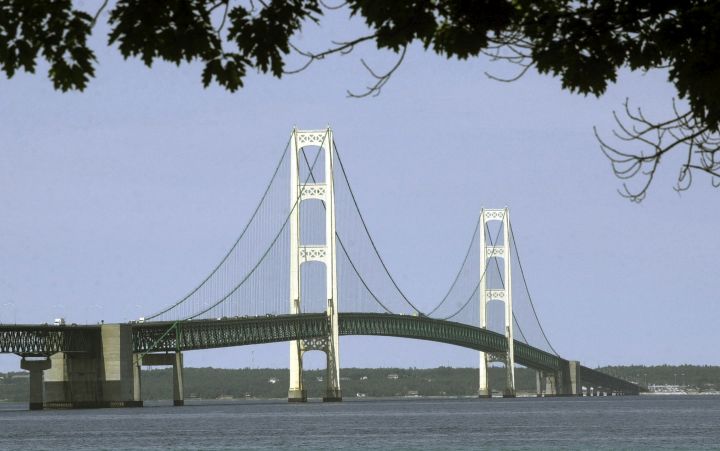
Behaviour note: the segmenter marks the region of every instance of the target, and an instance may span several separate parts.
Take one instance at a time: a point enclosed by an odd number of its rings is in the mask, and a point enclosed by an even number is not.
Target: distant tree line
[[[647,366],[634,365],[630,366],[610,366],[598,368],[600,371],[643,385],[676,385],[696,388],[702,391],[720,390],[720,366],[671,365]]]
[[[478,385],[478,370],[470,368],[457,368],[442,367],[433,369],[413,369],[389,368],[371,369],[351,368],[343,369],[341,373],[341,385],[345,397],[450,396],[467,396],[476,394]],[[283,398],[287,396],[289,377],[287,369],[242,369],[186,368],[184,374],[185,388],[185,396],[212,399],[223,397],[244,398]],[[172,399],[172,388],[171,369],[156,370],[144,371],[142,377],[143,400]],[[326,386],[324,370],[304,371],[304,384],[309,397],[322,397]],[[518,387],[529,390],[535,390],[535,375],[531,370],[519,369],[516,373],[516,383]],[[501,391],[504,385],[504,370],[500,368],[491,368],[491,384],[496,391]]]
[[[376,369],[344,368],[341,374],[344,397],[463,396],[472,396],[476,394],[478,385],[478,369],[440,367],[431,369],[383,368]],[[184,373],[184,388],[186,398],[216,399],[221,398],[283,398],[287,396],[288,369],[248,369],[185,368]],[[657,366],[635,366],[603,366],[600,371],[643,385],[678,385],[693,388],[700,392],[720,390],[720,366],[667,365]],[[170,368],[145,370],[142,374],[142,394],[144,400],[172,399],[172,377]],[[0,373],[0,401],[21,402],[28,400],[28,380],[26,372]],[[325,387],[324,370],[304,371],[304,383],[310,397],[322,397]],[[516,386],[519,392],[535,392],[535,371],[519,367],[516,371]],[[491,367],[490,377],[493,390],[500,392],[504,386],[504,369]]]

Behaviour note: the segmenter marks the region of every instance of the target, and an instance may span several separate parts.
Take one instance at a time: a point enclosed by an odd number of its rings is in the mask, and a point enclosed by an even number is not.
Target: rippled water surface
[[[50,410],[31,412],[22,404],[0,404],[0,450],[53,449],[126,449],[131,450],[234,449],[479,449],[720,449],[720,396],[643,396],[638,397],[585,398],[452,399],[355,400],[338,403],[289,404],[282,401],[190,402],[184,407],[173,407],[159,403],[136,409]]]

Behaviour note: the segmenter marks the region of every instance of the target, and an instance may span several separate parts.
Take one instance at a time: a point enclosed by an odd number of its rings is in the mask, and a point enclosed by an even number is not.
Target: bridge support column
[[[545,374],[545,386],[544,397],[552,397],[557,396],[557,382],[558,378],[557,373]]]
[[[580,363],[577,361],[568,361],[567,365],[560,373],[560,382],[558,385],[558,396],[582,396],[582,383],[580,373]]]
[[[174,353],[164,353],[146,354],[139,360],[139,364],[143,366],[172,366],[173,390],[173,406],[184,406],[184,400],[183,365],[183,356],[181,352],[176,352]]]
[[[174,357],[173,364],[173,402],[174,406],[184,406],[184,396],[183,373],[183,356],[181,352],[176,352]]]
[[[24,356],[21,361],[21,368],[29,372],[29,410],[43,410],[44,400],[43,372],[51,367],[51,360],[48,358],[44,358],[40,360],[27,360]]]
[[[492,398],[492,392],[489,384],[488,369],[488,355],[484,352],[480,352],[479,383],[478,398]]]
[[[504,330],[507,343],[507,350],[504,354],[506,380],[503,392],[503,397],[515,397],[514,349],[513,320],[510,240],[509,209],[482,209],[480,216],[479,231],[480,235],[480,281],[479,285],[480,311],[480,328],[487,328],[487,304],[492,301],[501,301],[504,305]],[[493,259],[503,259],[502,287],[488,287],[486,275],[489,261]],[[488,355],[480,351],[479,397],[491,397],[491,390],[488,378]],[[488,230],[487,222],[500,221],[503,234],[502,244],[494,243],[492,236],[485,237]],[[490,241],[489,245],[485,242]]]
[[[537,372],[536,370],[536,396],[539,397],[543,397],[544,393],[544,388],[545,377],[544,372],[538,370]]]
[[[514,370],[514,359],[512,356],[512,350],[506,356],[506,362],[505,369],[506,381],[505,388],[503,392],[503,398],[512,398],[516,397],[515,385]]]
[[[133,354],[133,401],[137,403],[142,403],[141,384],[141,376],[142,358],[141,354]]]
[[[300,347],[300,341],[292,341],[290,344],[290,383],[288,393],[288,402],[307,402],[307,392],[303,387],[302,370],[302,361]]]
[[[99,372],[101,376],[100,394],[99,399],[102,406],[129,407],[142,406],[142,402],[136,403],[134,397],[133,359],[131,326],[124,324],[106,324],[101,326],[101,343],[102,347]]]
[[[328,323],[328,335],[324,337],[316,337],[310,340],[298,340],[290,342],[290,383],[288,393],[288,402],[305,402],[307,398],[302,379],[302,361],[304,352],[308,350],[320,350],[325,352],[327,356],[326,392],[323,401],[342,401],[339,373],[339,341],[338,296],[336,258],[336,237],[335,204],[333,170],[334,146],[332,131],[328,128],[324,130],[293,130],[291,138],[290,167],[290,263],[290,314],[298,314],[301,310],[301,294],[300,285],[302,264],[314,261],[324,264],[326,277],[326,311]],[[325,209],[325,243],[317,244],[306,244],[301,242],[300,223],[300,211],[304,201],[311,199],[320,200]],[[300,180],[299,154],[305,146],[320,147],[324,161],[323,180],[319,180],[309,167],[309,179]]]

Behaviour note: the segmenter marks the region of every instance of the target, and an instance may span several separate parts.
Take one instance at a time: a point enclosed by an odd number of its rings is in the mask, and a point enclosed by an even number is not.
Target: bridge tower
[[[490,361],[501,361],[505,363],[506,383],[503,397],[515,397],[514,356],[513,319],[511,280],[509,213],[508,207],[503,209],[482,209],[481,214],[479,234],[480,234],[480,283],[479,287],[480,305],[480,328],[487,328],[487,306],[489,302],[495,300],[503,302],[505,319],[504,330],[508,345],[508,350],[504,353],[490,353],[480,352],[479,379],[479,397],[491,397],[492,393],[489,382],[488,365]],[[503,259],[502,274],[503,286],[499,288],[495,287],[487,288],[487,269],[492,258],[499,258]],[[489,246],[486,242],[487,223],[494,221],[501,221],[502,237],[502,244],[494,243]]]
[[[305,402],[308,397],[302,381],[303,355],[306,351],[317,350],[325,352],[327,357],[326,392],[323,401],[342,401],[339,371],[339,347],[338,296],[336,266],[335,231],[335,197],[333,181],[333,160],[334,148],[332,131],[329,127],[324,130],[301,130],[293,129],[291,137],[290,171],[291,175],[290,192],[291,211],[290,218],[290,314],[297,314],[301,312],[301,301],[300,268],[303,263],[317,261],[325,264],[327,305],[326,310],[329,327],[329,335],[320,339],[290,341],[290,383],[288,395],[288,402]],[[300,227],[300,213],[303,201],[317,198],[325,205],[325,244],[307,244],[301,242]],[[318,146],[324,157],[324,181],[314,180],[311,184],[306,180],[301,180],[299,155],[302,148],[308,146]]]

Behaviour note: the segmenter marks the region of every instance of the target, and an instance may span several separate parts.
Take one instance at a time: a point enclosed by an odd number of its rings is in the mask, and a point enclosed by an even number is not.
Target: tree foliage
[[[57,90],[84,90],[94,73],[95,55],[86,42],[100,16],[108,18],[108,45],[117,47],[124,58],[139,58],[149,67],[157,59],[175,63],[198,61],[203,64],[202,85],[216,83],[232,92],[242,87],[247,72],[253,70],[278,77],[297,72],[330,55],[350,53],[358,44],[373,43],[377,49],[397,53],[398,61],[388,72],[378,73],[363,62],[374,82],[364,92],[348,94],[358,97],[377,95],[400,65],[408,46],[416,44],[449,58],[466,59],[483,55],[518,66],[517,79],[531,68],[560,78],[564,90],[589,95],[601,96],[623,68],[644,71],[665,69],[683,107],[674,107],[669,119],[654,121],[626,104],[614,134],[622,149],[597,136],[618,177],[643,180],[637,186],[624,185],[623,194],[636,201],[644,197],[661,159],[669,152],[685,150],[687,158],[680,168],[676,190],[688,189],[694,172],[708,173],[715,185],[720,185],[720,132],[720,2],[709,0],[411,0],[404,1],[349,0],[335,7],[320,0],[118,0],[110,5],[105,0],[94,14],[78,9],[71,0],[0,0],[0,65],[10,79],[20,70],[33,73],[40,57],[49,63],[48,76]],[[321,23],[327,11],[340,8],[365,22],[368,33],[338,41],[317,52],[296,47],[292,41],[308,23]],[[291,55],[307,58],[300,70],[286,68]]]

